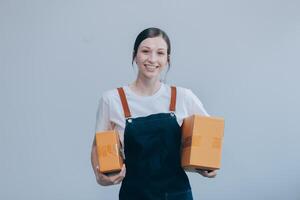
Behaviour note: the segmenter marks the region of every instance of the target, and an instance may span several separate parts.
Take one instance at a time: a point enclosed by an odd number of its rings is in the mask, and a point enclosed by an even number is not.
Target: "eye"
[[[159,55],[165,55],[165,53],[163,52],[158,52]]]
[[[148,53],[150,51],[146,50],[142,50],[143,53]]]

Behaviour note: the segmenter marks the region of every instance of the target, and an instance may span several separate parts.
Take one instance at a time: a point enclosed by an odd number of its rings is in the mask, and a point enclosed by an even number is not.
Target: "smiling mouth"
[[[158,68],[158,66],[150,65],[144,65],[147,70],[149,71],[153,71]]]

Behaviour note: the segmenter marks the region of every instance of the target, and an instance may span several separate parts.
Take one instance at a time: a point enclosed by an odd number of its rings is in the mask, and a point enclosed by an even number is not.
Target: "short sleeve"
[[[203,115],[206,116],[210,116],[205,109],[202,103],[198,97],[189,89],[187,89],[186,92],[186,96],[187,106],[188,114],[189,116],[195,114]]]
[[[96,123],[95,130],[96,132],[101,131],[110,130],[112,129],[110,120],[109,115],[109,104],[108,99],[105,99],[104,96],[102,96],[99,101],[96,117]]]

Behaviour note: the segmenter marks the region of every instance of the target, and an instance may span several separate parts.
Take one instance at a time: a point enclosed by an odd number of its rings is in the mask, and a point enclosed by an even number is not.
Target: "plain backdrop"
[[[300,63],[300,2],[296,0],[238,0],[188,1],[154,0],[150,1],[132,0],[125,1],[79,0],[26,0],[0,0],[0,161],[0,199],[11,200],[29,199],[34,200],[79,200],[94,199],[113,200],[118,198],[119,185],[108,187],[97,185],[90,163],[91,144],[94,135],[96,112],[98,101],[104,91],[133,82],[137,71],[130,65],[134,40],[139,32],[148,27],[158,27],[166,31],[170,37],[172,46],[171,60],[172,65],[167,77],[167,83],[189,88],[199,97],[210,115],[224,117],[226,125],[223,147],[222,167],[215,179],[208,179],[193,173],[188,174],[192,187],[195,200],[267,200],[300,200],[300,194],[300,133],[299,129],[300,99],[299,85]]]

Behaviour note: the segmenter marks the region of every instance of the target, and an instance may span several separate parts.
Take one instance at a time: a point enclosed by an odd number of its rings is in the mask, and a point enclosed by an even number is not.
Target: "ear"
[[[135,51],[133,51],[132,54],[132,65],[135,61],[136,56],[135,55]]]

